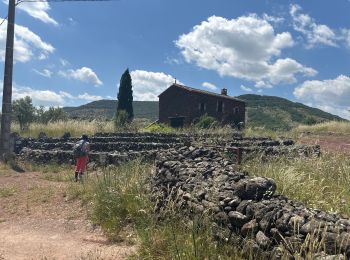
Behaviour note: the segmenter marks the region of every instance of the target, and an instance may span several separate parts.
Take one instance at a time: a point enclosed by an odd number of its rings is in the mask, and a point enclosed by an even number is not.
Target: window
[[[217,104],[217,111],[218,113],[222,113],[223,111],[223,105],[224,107],[223,101],[218,101]]]
[[[199,108],[200,112],[205,112],[206,110],[206,103],[202,102],[200,103],[199,104]]]
[[[239,112],[239,107],[235,107],[233,111],[235,113],[233,114],[238,114]]]

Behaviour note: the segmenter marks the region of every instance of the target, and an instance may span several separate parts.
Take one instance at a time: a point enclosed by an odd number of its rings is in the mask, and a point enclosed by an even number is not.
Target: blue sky
[[[350,0],[327,1],[311,0],[307,1],[233,0],[122,0],[108,2],[20,3],[16,11],[16,33],[14,79],[14,100],[29,94],[36,105],[52,106],[75,106],[99,99],[114,99],[117,94],[117,87],[121,75],[126,68],[130,69],[133,81],[134,100],[157,100],[157,96],[176,79],[189,86],[218,92],[225,87],[232,96],[250,93],[280,96],[325,110],[350,119],[350,20]],[[3,72],[6,22],[0,28],[0,70]],[[0,18],[6,17],[7,9],[6,2],[0,2]]]

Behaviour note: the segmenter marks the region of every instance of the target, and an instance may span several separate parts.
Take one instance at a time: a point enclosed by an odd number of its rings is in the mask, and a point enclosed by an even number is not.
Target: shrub
[[[206,129],[211,128],[217,126],[217,122],[215,118],[211,117],[206,114],[200,117],[198,121],[195,125],[198,128],[202,129]]]
[[[115,120],[115,128],[118,129],[120,127],[125,127],[129,122],[129,114],[124,110],[119,110],[116,115]]]
[[[158,123],[160,124],[153,124],[149,126],[144,129],[146,132],[155,133],[174,133],[175,131],[175,129],[168,126],[164,124]]]

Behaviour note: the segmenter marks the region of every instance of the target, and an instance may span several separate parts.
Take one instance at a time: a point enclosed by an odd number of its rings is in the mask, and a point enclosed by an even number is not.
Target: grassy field
[[[294,132],[299,133],[323,134],[329,134],[346,135],[350,135],[350,122],[349,122],[330,121],[332,122],[326,122],[313,125],[301,125],[293,129]]]

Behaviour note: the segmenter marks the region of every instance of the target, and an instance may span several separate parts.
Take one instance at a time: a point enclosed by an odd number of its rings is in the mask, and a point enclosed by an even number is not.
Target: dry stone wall
[[[128,158],[131,159],[140,156],[147,158],[153,159],[155,153],[172,148],[194,145],[203,145],[207,147],[211,147],[232,155],[231,159],[236,161],[237,147],[242,153],[243,158],[251,158],[258,155],[267,156],[274,156],[285,155],[293,157],[298,156],[304,156],[319,155],[320,151],[319,146],[301,146],[295,145],[293,141],[288,139],[282,140],[274,140],[266,138],[244,138],[238,134],[224,137],[218,137],[208,134],[204,135],[188,134],[162,134],[140,133],[116,133],[104,134],[100,133],[95,135],[90,138],[91,148],[91,161],[97,164],[117,164],[124,161]],[[32,138],[21,138],[17,136],[15,148],[15,153],[28,160],[39,162],[54,161],[60,163],[66,163],[73,162],[72,148],[78,138],[70,138],[70,133],[65,133],[63,137],[59,138],[48,138],[45,133],[41,133],[40,138],[36,139]]]
[[[281,259],[283,253],[280,247],[281,243],[290,252],[306,252],[309,250],[307,242],[311,238],[322,246],[324,253],[331,259],[342,259],[342,255],[333,255],[340,253],[350,256],[350,219],[344,219],[337,215],[305,207],[303,204],[290,200],[284,196],[274,195],[276,190],[276,183],[271,179],[259,177],[250,177],[247,172],[236,171],[233,163],[223,157],[220,152],[213,149],[189,147],[184,147],[179,149],[171,149],[158,154],[156,161],[156,168],[152,181],[153,193],[158,204],[158,210],[164,209],[170,204],[175,206],[179,212],[183,212],[190,216],[194,213],[206,212],[212,215],[213,221],[220,231],[216,236],[228,238],[233,234],[242,238],[242,243],[251,250],[257,259]],[[288,256],[293,259],[292,254]]]

